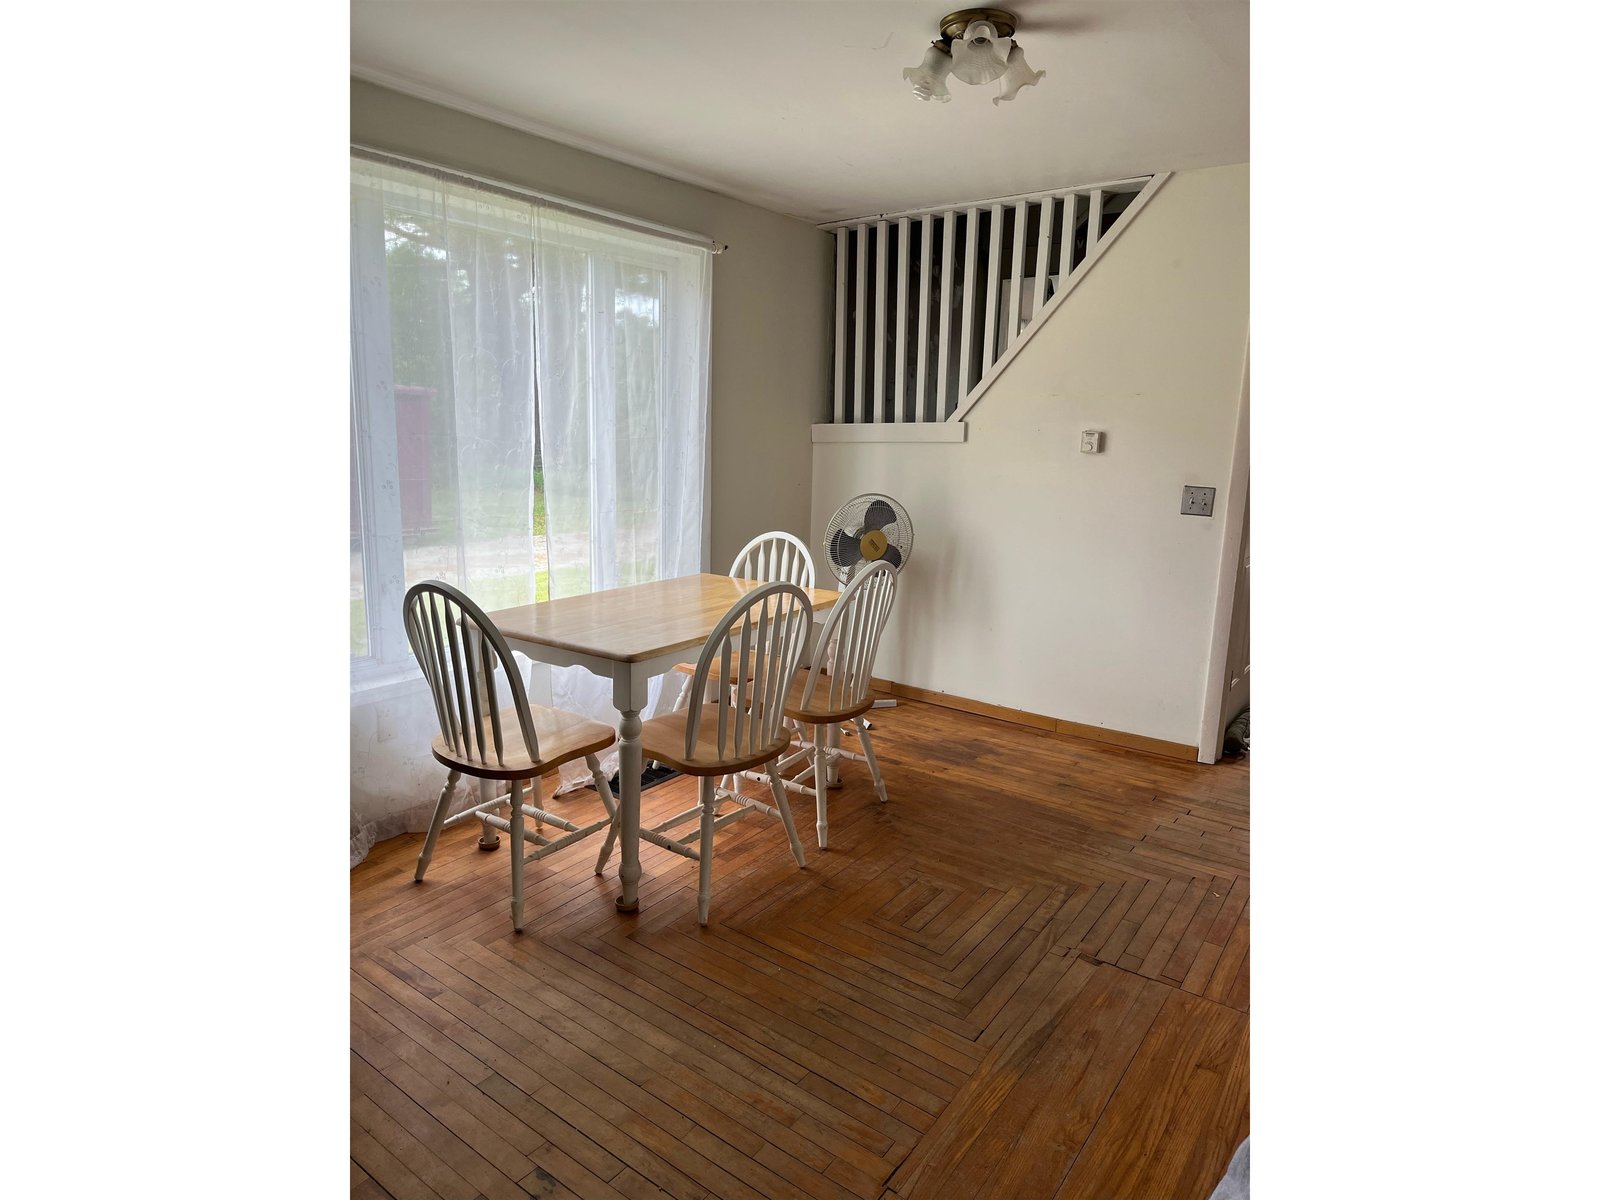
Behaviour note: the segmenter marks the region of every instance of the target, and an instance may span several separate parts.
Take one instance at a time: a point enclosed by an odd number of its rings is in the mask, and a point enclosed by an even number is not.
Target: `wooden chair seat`
[[[701,777],[721,776],[759,767],[772,761],[790,742],[786,730],[782,738],[751,753],[736,757],[718,758],[715,752],[718,707],[707,703],[703,708],[700,719],[701,734],[695,756],[685,756],[684,751],[689,710],[668,713],[643,722],[641,740],[643,756],[663,763],[686,775]],[[751,719],[747,712],[745,720]]]
[[[860,702],[840,708],[829,708],[827,704],[828,687],[825,673],[818,683],[810,705],[806,707],[803,702],[811,668],[802,668],[796,671],[795,680],[785,701],[785,715],[791,719],[808,724],[838,724],[861,715],[872,708],[874,700],[870,693]]]
[[[717,681],[721,680],[720,662],[714,662],[708,665],[707,679]],[[688,663],[678,663],[671,670],[692,677],[696,669],[694,664]],[[740,682],[748,682],[753,676],[754,665],[753,662],[746,665],[745,679]]]
[[[616,739],[616,731],[610,726],[557,709],[529,704],[538,743],[539,757],[535,758],[528,751],[514,714],[501,714],[501,729],[504,747],[504,765],[490,765],[460,756],[440,734],[432,741],[432,752],[437,761],[453,770],[478,778],[505,780],[535,778],[568,762],[607,749]],[[491,751],[494,744],[491,720],[484,718],[484,743]]]

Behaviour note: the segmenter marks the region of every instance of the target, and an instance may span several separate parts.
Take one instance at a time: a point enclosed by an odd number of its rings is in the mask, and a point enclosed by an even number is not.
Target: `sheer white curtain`
[[[358,157],[352,160],[352,863],[380,838],[425,828],[444,775],[427,750],[434,718],[420,691],[398,616],[405,587],[427,577],[454,582],[488,610],[701,570],[704,539],[703,490],[710,296],[710,250],[405,166]],[[576,668],[528,671],[532,697],[613,722],[610,685]]]
[[[553,209],[536,214],[540,289],[537,378],[547,512],[546,549],[552,598],[687,574],[701,569],[706,343],[669,335],[676,326],[693,327],[703,339],[709,326],[707,278],[680,266],[683,252],[669,246],[667,253],[596,223]],[[611,712],[611,684],[577,667],[553,672],[554,705],[583,713]],[[587,776],[577,762],[566,777],[579,782]],[[657,703],[663,680],[652,682],[651,703]],[[689,428],[701,433],[690,439],[673,432]]]

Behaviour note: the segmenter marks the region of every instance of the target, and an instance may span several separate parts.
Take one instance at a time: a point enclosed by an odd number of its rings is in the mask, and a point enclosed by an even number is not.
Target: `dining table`
[[[765,581],[702,573],[548,600],[491,612],[487,615],[514,652],[552,666],[579,666],[612,683],[613,705],[619,714],[619,813],[621,894],[615,900],[619,912],[637,912],[638,902],[642,759],[641,714],[647,705],[649,681],[682,662],[693,663],[721,619],[738,600],[765,585]],[[806,652],[808,663],[818,631],[817,622],[840,597],[837,591],[802,587],[812,606],[814,621]]]

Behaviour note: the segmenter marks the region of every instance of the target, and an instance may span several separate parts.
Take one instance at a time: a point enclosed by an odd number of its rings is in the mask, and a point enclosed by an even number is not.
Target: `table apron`
[[[704,641],[677,649],[648,659],[630,662],[606,658],[506,636],[510,649],[538,662],[557,667],[580,666],[601,679],[614,680],[626,669],[633,678],[647,680],[666,673],[679,663],[695,664],[705,645]],[[808,634],[804,661],[808,665],[814,652],[823,614],[818,614]]]

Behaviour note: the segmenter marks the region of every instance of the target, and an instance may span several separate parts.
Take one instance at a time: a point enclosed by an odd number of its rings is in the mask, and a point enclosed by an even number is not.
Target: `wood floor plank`
[[[696,865],[648,844],[641,851],[640,914],[615,913],[616,858],[598,879],[587,848],[530,865],[525,883],[526,934],[510,931],[508,847],[480,853],[473,827],[444,831],[423,885],[411,882],[421,836],[390,838],[351,873],[351,1195],[366,1200],[721,1200],[912,1200],[916,1197],[1204,1197],[1248,1129],[1249,881],[1248,763],[1201,767],[903,700],[872,715],[890,801],[883,805],[854,763],[829,795],[830,849],[814,850],[810,799],[791,796],[808,859],[800,871],[777,824],[754,815],[717,832],[711,924],[696,924]],[[656,822],[695,803],[695,781],[676,778],[644,794],[643,820]],[[597,803],[591,790],[549,801],[582,820]]]
[[[1212,922],[1234,889],[1243,886],[1239,880],[1219,877],[1213,880],[1203,896],[1188,926],[1182,934],[1162,970],[1162,977],[1172,983],[1180,983],[1185,979],[1197,956]]]
[[[897,1195],[909,1196],[941,1179],[944,1171],[962,1159],[981,1136],[989,1121],[1034,1056],[1052,1035],[1061,1015],[1096,975],[1095,965],[1081,958],[1074,961],[1050,993],[1056,1002],[1041,1004],[1029,1014],[1028,1019],[992,1050],[956,1103],[946,1109],[889,1181]]]
[[[1169,988],[1108,966],[1100,966],[1086,988],[1060,1016],[1049,1039],[1034,1054],[979,1139],[943,1179],[944,1194],[997,1198],[1051,1195],[1059,1187],[1170,992]]]
[[[700,1072],[657,1052],[646,1040],[632,1037],[622,1027],[607,1028],[590,1017],[589,1024],[619,1048],[626,1047],[650,1071],[642,1078],[642,1087],[691,1123],[723,1142],[726,1148],[769,1166],[809,1194],[832,1197],[842,1190],[822,1179],[820,1174],[829,1164],[831,1156],[815,1153],[811,1145],[737,1096],[720,1088]],[[489,974],[476,977],[487,986],[492,979],[503,981],[498,993],[531,1010],[537,983],[533,976],[515,971],[513,965],[481,948],[466,947],[466,957],[489,968]],[[696,1134],[692,1126],[682,1134],[694,1146]],[[562,1006],[575,1018],[582,1016],[574,1007]]]
[[[521,1200],[517,1180],[530,1166],[526,1159],[512,1152],[508,1156],[498,1153],[498,1147],[490,1148],[498,1162],[492,1162],[467,1141],[461,1130],[450,1127],[462,1113],[459,1108],[437,1104],[424,1108],[359,1056],[354,1054],[352,1061],[352,1083],[393,1121],[426,1149],[433,1158],[489,1200]],[[508,1161],[512,1164],[508,1175],[504,1168]],[[466,1135],[475,1136],[477,1131],[468,1130]]]
[[[1173,1200],[1204,1200],[1220,1177],[1235,1147],[1232,1139],[1241,1122],[1247,1075],[1247,1018],[1232,1009],[1182,992],[1172,992],[1059,1190],[1055,1200],[1095,1200],[1110,1196],[1160,1196]]]
[[[425,1184],[420,1175],[404,1162],[394,1156],[356,1120],[353,1114],[350,1139],[352,1159],[370,1173],[370,1178],[387,1194],[398,1200],[439,1200],[439,1194]],[[358,1194],[359,1184],[353,1184],[352,1194]]]

